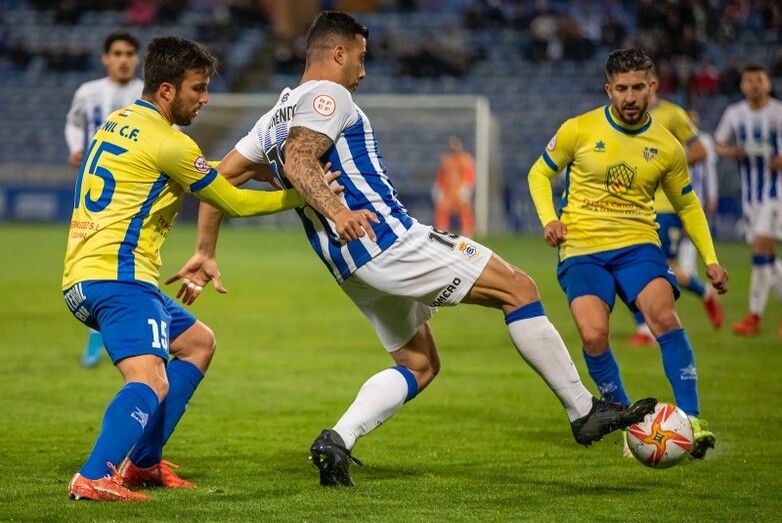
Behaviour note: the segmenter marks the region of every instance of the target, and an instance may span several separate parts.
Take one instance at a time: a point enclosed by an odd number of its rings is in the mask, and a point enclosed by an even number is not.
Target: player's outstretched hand
[[[213,280],[215,290],[222,294],[227,293],[227,289],[222,284],[221,277],[216,260],[212,257],[208,257],[202,254],[196,253],[188,261],[179,272],[165,281],[166,285],[181,280],[182,283],[176,295],[184,304],[189,305],[195,301],[208,283]]]
[[[342,240],[349,241],[363,237],[366,233],[372,241],[376,241],[376,236],[369,222],[379,223],[377,216],[371,211],[364,209],[352,211],[347,208],[344,208],[335,215],[333,219],[337,233]]]
[[[555,247],[561,244],[565,240],[567,233],[567,228],[560,220],[553,220],[544,226],[544,239],[550,246]]]
[[[344,186],[341,185],[335,182],[339,177],[341,175],[341,171],[331,171],[331,162],[327,162],[324,166],[325,175],[327,184],[331,190],[335,194],[341,194],[344,190]]]
[[[720,294],[725,294],[728,290],[728,273],[723,267],[715,263],[716,264],[711,264],[706,267],[706,273],[712,285],[717,291]]]

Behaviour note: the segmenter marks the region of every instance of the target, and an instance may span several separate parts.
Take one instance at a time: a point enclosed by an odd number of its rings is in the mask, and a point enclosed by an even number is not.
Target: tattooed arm
[[[366,234],[375,242],[376,237],[369,221],[379,222],[375,214],[367,210],[350,211],[331,190],[326,181],[320,161],[321,156],[334,144],[328,136],[305,127],[295,126],[290,129],[285,145],[285,153],[284,168],[286,176],[302,195],[309,205],[334,222],[337,232],[342,239],[348,241],[362,237]]]

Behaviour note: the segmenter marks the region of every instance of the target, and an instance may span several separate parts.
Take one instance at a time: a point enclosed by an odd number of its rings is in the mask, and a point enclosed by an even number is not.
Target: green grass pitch
[[[782,312],[772,295],[762,338],[744,339],[710,329],[698,301],[687,295],[678,301],[679,312],[696,348],[703,414],[718,436],[717,448],[703,461],[656,472],[623,458],[616,434],[587,449],[574,444],[563,409],[536,374],[515,353],[499,312],[466,305],[440,311],[432,321],[444,368],[431,387],[356,446],[355,452],[367,466],[354,468],[355,488],[322,489],[308,458],[308,446],[321,429],[333,425],[368,376],[391,364],[364,318],[336,286],[299,232],[227,227],[222,233],[219,257],[228,295],[220,297],[210,288],[192,310],[217,333],[218,351],[212,366],[166,450],[166,457],[181,465],[180,474],[198,485],[194,491],[154,491],[155,501],[144,504],[100,504],[69,501],[66,484],[84,460],[97,433],[105,405],[121,385],[119,375],[105,359],[99,368],[87,371],[78,364],[87,332],[68,314],[59,289],[65,226],[23,226],[0,223],[0,520],[138,520],[155,521],[273,520],[586,521],[770,521],[780,519],[782,452],[778,439],[782,425],[782,342],[773,331]],[[536,278],[548,314],[565,339],[584,380],[595,390],[585,371],[573,323],[554,277],[554,252],[539,238],[504,237],[486,239],[485,243]],[[672,400],[657,348],[632,349],[623,342],[632,331],[631,317],[619,306],[612,320],[612,343],[631,395]],[[728,324],[744,315],[749,272],[747,247],[738,243],[719,244],[720,258],[731,273],[731,291],[724,299]],[[163,276],[173,274],[192,253],[193,226],[179,225],[165,246]]]

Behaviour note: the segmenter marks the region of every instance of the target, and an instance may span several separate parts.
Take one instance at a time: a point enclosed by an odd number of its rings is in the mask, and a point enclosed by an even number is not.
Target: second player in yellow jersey
[[[677,282],[660,247],[653,203],[654,192],[661,187],[684,223],[707,266],[707,273],[714,286],[723,293],[727,290],[727,273],[718,263],[704,213],[690,183],[684,151],[679,141],[646,111],[655,83],[651,73],[652,62],[642,50],[624,49],[612,52],[606,63],[606,90],[611,104],[570,119],[563,124],[529,172],[529,186],[544,232],[546,243],[559,247],[558,280],[567,297],[582,343],[587,370],[606,399],[627,405],[631,403],[609,344],[609,317],[617,296],[634,312],[640,310],[660,346],[664,369],[678,406],[688,414],[694,427],[693,457],[702,459],[715,442],[715,436],[701,419],[694,351],[675,311],[674,301],[678,294]],[[555,213],[549,181],[565,169],[565,187],[559,211]]]

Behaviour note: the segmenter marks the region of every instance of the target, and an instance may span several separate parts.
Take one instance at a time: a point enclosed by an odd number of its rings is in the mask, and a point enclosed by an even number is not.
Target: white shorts
[[[436,231],[431,227],[416,223],[394,245],[361,267],[341,284],[342,288],[369,320],[386,350],[392,352],[400,348],[413,338],[417,329],[431,318],[437,307],[457,305],[465,297],[483,271],[492,256],[490,249],[466,237]]]
[[[745,206],[743,210],[744,219],[747,225],[745,233],[746,242],[751,244],[757,236],[761,236],[778,240],[782,240],[782,201],[776,200],[772,200],[749,206]]]

